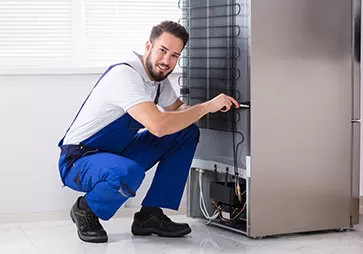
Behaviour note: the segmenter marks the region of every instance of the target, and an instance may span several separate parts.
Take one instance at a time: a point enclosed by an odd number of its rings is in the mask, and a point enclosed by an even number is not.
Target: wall
[[[67,188],[63,188],[58,174],[57,163],[59,152],[57,144],[75,115],[86,96],[100,75],[50,75],[42,76],[36,75],[14,76],[0,76],[0,114],[1,118],[0,131],[1,144],[0,149],[1,158],[0,163],[0,200],[1,204],[0,215],[12,214],[47,213],[68,211],[76,198],[79,194]],[[130,204],[137,207],[150,184],[154,170],[150,170],[137,196]],[[176,77],[172,77],[175,83]]]
[[[57,160],[59,153],[57,144],[76,112],[98,75],[61,75],[59,76],[0,76],[0,83],[0,114],[2,118],[0,129],[0,137],[2,144],[0,148],[1,159],[0,168],[2,175],[0,179],[1,214],[16,213],[36,213],[62,211],[69,209],[77,194],[67,189],[62,187],[57,170]]]

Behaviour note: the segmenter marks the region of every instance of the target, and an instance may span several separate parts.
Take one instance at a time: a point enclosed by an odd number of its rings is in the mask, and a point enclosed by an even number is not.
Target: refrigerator
[[[359,223],[360,117],[360,26],[361,0],[187,0],[178,2],[184,16],[180,21],[190,32],[190,40],[179,63],[184,72],[179,79],[180,92],[185,103],[192,105],[208,100],[222,92],[234,97],[245,107],[224,113],[219,112],[205,116],[197,124],[202,132],[190,172],[187,187],[187,216],[205,220],[208,224],[220,227],[255,238],[292,233],[348,229]]]

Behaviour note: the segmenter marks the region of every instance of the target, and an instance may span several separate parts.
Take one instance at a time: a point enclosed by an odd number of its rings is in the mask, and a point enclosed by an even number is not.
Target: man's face
[[[157,81],[161,81],[165,79],[174,69],[177,63],[179,57],[183,48],[183,41],[169,33],[164,32],[161,36],[155,39],[152,44],[149,40],[146,44],[146,49],[144,57],[144,63],[148,74],[151,80]]]

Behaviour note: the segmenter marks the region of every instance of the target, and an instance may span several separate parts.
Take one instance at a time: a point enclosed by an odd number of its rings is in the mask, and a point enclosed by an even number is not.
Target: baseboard
[[[59,212],[38,213],[18,214],[0,214],[0,223],[21,223],[29,222],[52,221],[61,221],[70,220],[69,211],[61,211]],[[138,211],[140,208],[125,207],[127,208],[122,208],[115,214],[113,218],[119,218],[132,217],[134,213]],[[164,213],[168,215],[186,215],[186,207],[180,207],[178,211],[163,209]]]

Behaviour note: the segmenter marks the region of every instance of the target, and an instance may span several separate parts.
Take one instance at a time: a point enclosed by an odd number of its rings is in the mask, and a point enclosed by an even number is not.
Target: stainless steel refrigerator
[[[180,62],[184,74],[179,80],[184,101],[192,105],[207,100],[222,92],[235,96],[246,108],[206,116],[197,123],[201,129],[201,136],[188,181],[188,217],[205,218],[201,209],[208,212],[208,223],[254,237],[300,232],[350,228],[359,222],[360,73],[360,19],[361,5],[360,0],[248,0],[232,1],[210,0],[190,0],[178,2],[184,16],[180,21],[189,29],[191,39]]]

